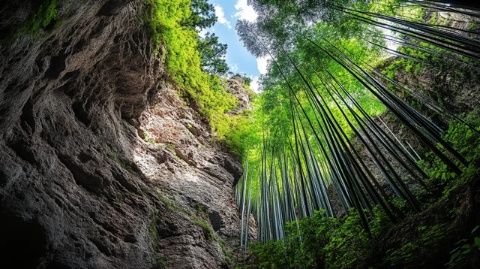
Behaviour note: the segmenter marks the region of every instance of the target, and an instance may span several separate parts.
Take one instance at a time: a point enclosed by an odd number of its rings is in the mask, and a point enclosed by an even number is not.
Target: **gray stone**
[[[147,11],[147,0],[120,1],[80,1],[59,1],[60,25],[36,35],[22,35],[0,47],[0,184],[0,268],[220,268],[229,266],[220,242],[225,239],[227,249],[237,247],[239,232],[239,214],[234,200],[233,183],[241,174],[240,163],[211,141],[211,135],[200,115],[179,98],[175,86],[169,83],[160,56],[154,56],[147,28],[141,20]],[[12,10],[0,19],[1,29],[10,29],[9,23],[20,24],[33,9],[30,3],[22,5],[10,0],[4,10]],[[204,205],[206,213],[195,207],[195,203]],[[216,212],[212,224],[207,212]]]

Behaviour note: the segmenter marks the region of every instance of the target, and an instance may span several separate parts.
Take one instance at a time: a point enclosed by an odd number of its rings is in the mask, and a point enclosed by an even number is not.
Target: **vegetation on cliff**
[[[157,46],[165,49],[166,66],[172,79],[184,93],[185,97],[191,101],[208,120],[216,134],[218,140],[222,140],[229,129],[229,125],[232,119],[226,114],[236,106],[236,99],[226,90],[226,80],[217,74],[225,74],[228,69],[222,56],[225,52],[226,46],[219,43],[213,34],[209,34],[203,39],[199,37],[199,31],[212,25],[216,20],[213,11],[213,6],[204,0],[150,0],[152,14],[148,21],[153,34],[153,39]]]
[[[2,32],[0,38],[0,42],[5,44],[10,42],[19,36],[24,35],[34,35],[38,34],[42,30],[47,30],[55,26],[58,22],[58,12],[59,0],[46,0],[44,1],[39,1],[31,4],[32,8],[28,14],[24,21],[21,21],[19,25],[12,23],[11,25],[7,24],[2,26]]]
[[[51,0],[47,1],[43,1],[38,10],[27,22],[24,27],[24,30],[33,33],[37,32],[38,30],[46,28],[54,22],[56,21],[58,14],[57,7],[58,9],[58,0]]]

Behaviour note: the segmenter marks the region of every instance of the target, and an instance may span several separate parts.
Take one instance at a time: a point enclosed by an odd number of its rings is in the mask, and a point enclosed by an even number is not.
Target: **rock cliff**
[[[163,55],[154,51],[144,19],[149,8],[145,0],[59,1],[57,20],[34,34],[12,34],[32,16],[41,1],[23,0],[2,3],[0,21],[1,37],[11,36],[0,47],[0,268],[229,268],[239,236],[239,218],[233,195],[232,184],[242,173],[239,162],[214,143],[208,127],[197,112],[178,97],[175,85],[171,83],[161,61]]]

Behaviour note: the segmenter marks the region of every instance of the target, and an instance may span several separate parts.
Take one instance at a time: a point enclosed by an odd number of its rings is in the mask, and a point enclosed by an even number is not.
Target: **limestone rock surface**
[[[33,35],[24,33],[0,45],[0,268],[228,268],[239,237],[239,216],[233,194],[233,183],[242,173],[239,162],[213,142],[209,129],[199,114],[178,97],[178,90],[169,80],[160,54],[155,53],[144,21],[149,8],[145,0],[77,0],[59,2],[57,23]],[[4,38],[25,22],[41,1],[24,0],[1,3],[0,32]]]

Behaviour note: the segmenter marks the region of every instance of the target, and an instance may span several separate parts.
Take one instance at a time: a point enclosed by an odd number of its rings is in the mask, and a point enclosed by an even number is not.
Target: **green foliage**
[[[365,253],[368,243],[368,238],[363,229],[358,214],[351,212],[349,215],[339,227],[333,231],[331,239],[325,247],[326,257],[326,261],[330,266],[332,268],[351,268],[355,266],[362,257],[366,256]]]
[[[418,49],[406,46],[401,46],[395,50],[407,56],[402,57],[396,57],[382,70],[383,74],[392,79],[396,79],[399,73],[405,73],[411,76],[418,76],[424,71],[428,68],[433,68],[430,66],[424,64],[426,63],[433,64],[435,59],[431,59],[433,57],[426,52]],[[429,47],[434,52],[435,48],[425,43],[420,42],[418,45],[420,47]]]
[[[224,254],[225,260],[224,260],[228,268],[232,268],[234,263],[235,258],[232,250],[227,246],[225,242],[221,237],[217,237],[216,239],[220,246],[223,254]]]
[[[480,135],[473,130],[468,126],[461,122],[456,121],[450,124],[448,129],[444,135],[444,139],[452,144],[468,161],[472,162],[480,159]],[[464,121],[475,128],[476,128],[477,132],[480,132],[480,117],[477,111],[475,111],[463,116],[462,119]]]
[[[249,90],[253,92],[253,89],[252,91],[250,87],[251,85],[252,79],[246,75],[238,74],[237,72],[236,76],[238,76],[242,78],[244,82],[245,87]],[[252,97],[251,99],[253,99]]]
[[[197,225],[201,227],[203,231],[204,235],[207,240],[209,240],[213,239],[214,235],[214,233],[213,229],[208,221],[202,218],[196,216],[192,218],[192,222]]]
[[[155,256],[154,264],[152,268],[153,269],[162,269],[166,268],[166,257],[161,255],[156,255],[158,256]]]
[[[458,190],[471,183],[479,175],[479,168],[477,164],[480,159],[480,136],[469,127],[461,122],[455,121],[450,123],[448,129],[442,137],[448,142],[464,156],[467,158],[469,165],[463,168],[462,174],[458,175],[449,170],[447,166],[436,157],[429,153],[420,163],[428,175],[428,181],[430,185],[443,191],[443,196],[439,199],[444,200],[452,198],[453,194],[458,193]],[[446,224],[431,224],[417,227],[417,235],[415,240],[409,237],[409,241],[394,249],[389,250],[385,259],[390,265],[401,264],[417,261],[417,259],[432,249],[436,249],[441,248],[445,238],[450,233]],[[474,251],[475,240],[473,236],[470,241],[465,239],[456,244],[456,248],[452,250],[450,260],[446,267],[453,268],[464,268],[458,266],[470,258]],[[473,126],[480,126],[480,117],[474,112],[463,117],[463,120]]]
[[[403,58],[396,58],[392,63],[387,66],[383,71],[384,74],[391,79],[395,79],[398,73],[402,70],[410,74],[416,75],[420,74],[421,70],[422,70],[423,66],[417,62]]]
[[[380,207],[376,207],[373,212],[374,212],[369,222],[372,234],[369,236],[362,226],[360,221],[360,217],[357,211],[353,210],[344,219],[340,220],[340,224],[332,229],[329,242],[324,248],[326,259],[326,264],[328,268],[353,268],[365,264],[365,260],[368,256],[371,247],[373,243],[372,238],[377,238],[389,229],[392,224],[384,212]]]
[[[453,191],[475,179],[475,175],[477,175],[480,169],[477,164],[480,159],[480,135],[472,130],[469,126],[459,121],[455,121],[450,124],[448,129],[443,136],[445,140],[451,144],[460,154],[466,158],[469,163],[467,167],[464,167],[462,175],[458,176],[453,172],[437,157],[430,153],[422,160],[419,163],[428,175],[430,184],[442,189],[445,198],[447,198]],[[463,120],[471,126],[476,127],[476,131],[480,131],[480,118],[477,112],[471,112],[463,117]]]
[[[313,203],[305,190],[314,192],[319,178],[312,173],[315,162],[324,164],[318,169],[328,175],[331,170],[342,170],[342,165],[333,168],[326,162],[331,159],[341,159],[343,152],[336,154],[344,139],[348,141],[356,132],[359,123],[364,117],[380,115],[386,110],[383,104],[387,104],[405,122],[409,122],[424,139],[434,143],[444,142],[433,131],[429,134],[428,125],[421,120],[417,121],[409,109],[398,109],[404,105],[381,95],[390,96],[380,84],[388,84],[384,79],[369,75],[387,56],[384,50],[390,50],[385,41],[385,34],[404,45],[395,49],[401,56],[388,59],[388,68],[381,70],[390,78],[399,78],[399,74],[412,78],[431,71],[434,65],[446,66],[444,48],[425,39],[416,39],[412,33],[442,38],[435,30],[429,31],[415,23],[425,23],[425,9],[420,7],[406,7],[399,1],[289,1],[258,0],[252,1],[260,17],[257,23],[241,22],[237,27],[246,46],[257,56],[270,55],[273,59],[268,73],[263,79],[264,91],[259,97],[250,119],[241,123],[232,136],[248,166],[250,180],[242,179],[243,187],[248,189],[253,201],[253,214],[258,218],[259,240],[282,238],[284,227],[286,231],[284,239],[256,244],[252,248],[261,268],[346,268],[363,267],[372,256],[369,252],[376,239],[392,231],[392,224],[382,210],[377,209],[373,212],[353,211],[346,217],[323,222],[310,214],[310,208],[329,207]],[[464,186],[478,174],[478,135],[461,123],[453,123],[443,137],[464,156],[468,156],[469,167],[462,167],[463,175],[452,173],[443,161],[431,155],[424,159],[421,164],[429,177],[427,189],[441,185],[447,197],[456,188]],[[384,262],[398,267],[417,261],[431,249],[438,249],[450,231],[447,225],[421,221],[422,227],[396,227],[412,233],[406,242],[401,241],[387,251]],[[383,32],[343,16],[335,19],[338,9],[317,11],[317,4],[327,9],[337,5],[353,9],[362,20],[378,20],[378,25],[394,31]],[[407,197],[408,205],[404,201],[394,200],[394,215],[400,215],[415,207],[416,199]],[[363,229],[364,214],[368,219],[371,235]],[[420,193],[415,186],[407,186],[405,193]],[[284,226],[284,222],[300,217],[310,216]],[[356,102],[367,112],[358,116],[353,111],[361,111]],[[363,186],[348,192],[361,194]],[[456,159],[439,145],[449,159]],[[297,201],[287,202],[290,192]],[[412,97],[398,94],[404,100]],[[390,169],[382,170],[387,177]],[[330,147],[321,151],[322,144]],[[380,197],[391,197],[381,192]],[[337,125],[342,132],[336,132]],[[242,138],[249,142],[242,144]],[[368,142],[362,142],[369,149]],[[243,194],[242,203],[247,199]],[[480,126],[477,121],[472,126]],[[360,209],[364,205],[354,205]],[[321,220],[329,219],[322,215]]]
[[[437,224],[429,226],[421,226],[417,227],[417,233],[418,235],[415,241],[410,241],[413,238],[409,238],[409,241],[403,244],[399,248],[395,249],[391,249],[387,251],[385,259],[386,262],[393,266],[395,265],[402,264],[411,263],[417,259],[417,257],[420,257],[425,254],[423,253],[440,247],[440,245],[447,235],[448,231],[447,227],[442,224]]]
[[[335,75],[336,78],[359,103],[366,112],[372,116],[379,115],[385,111],[385,107],[346,70],[334,60],[318,49],[314,44],[298,38],[295,42],[295,49],[289,53],[288,58],[285,52],[279,52],[267,75],[264,79],[264,91],[259,95],[252,114],[253,119],[242,121],[250,127],[245,128],[241,126],[232,130],[241,134],[231,134],[235,137],[246,137],[245,130],[259,125],[263,127],[261,132],[256,132],[256,140],[251,135],[248,141],[256,141],[261,144],[264,135],[267,142],[271,141],[280,147],[288,144],[288,140],[294,139],[291,119],[292,109],[292,102],[296,106],[290,91],[290,85],[308,116],[301,115],[302,119],[311,118],[316,128],[321,128],[314,119],[319,116],[311,105],[305,92],[304,82],[292,66],[289,57],[294,59],[303,75],[313,82],[313,86],[328,104],[328,108],[333,114],[343,130],[351,137],[353,133],[347,122],[323,85],[324,77],[320,78],[319,70],[326,70]],[[378,62],[378,51],[367,48],[367,44],[363,41],[341,32],[337,27],[328,23],[319,22],[308,30],[308,34],[313,41],[326,46],[327,40],[336,40],[336,45],[349,54],[352,59],[373,64]],[[240,151],[245,152],[247,148],[259,148],[259,145],[245,143]],[[336,99],[345,110],[344,104],[340,100]],[[260,1],[264,4],[274,5],[274,3]],[[351,116],[347,115],[352,122],[357,123]],[[309,137],[313,139],[314,134],[309,132]],[[248,161],[248,155],[243,157]],[[301,7],[290,7],[294,9]]]
[[[161,269],[165,268],[165,264],[166,260],[164,256],[158,254],[159,248],[159,240],[160,238],[157,226],[157,224],[159,220],[158,212],[155,211],[151,213],[150,218],[149,217],[150,221],[148,228],[149,233],[151,238],[151,244],[150,246],[151,250],[154,255],[153,268],[157,269]]]
[[[36,33],[41,29],[45,29],[57,20],[58,14],[58,0],[48,0],[43,2],[40,6],[37,12],[28,20],[23,28],[25,32],[32,33]]]
[[[209,0],[191,0],[192,15],[187,19],[187,25],[198,28],[203,29],[213,26],[217,19],[215,15],[214,6],[207,1]]]
[[[199,49],[201,56],[201,62],[203,69],[207,72],[211,74],[225,75],[229,69],[225,59],[227,49],[227,45],[220,43],[217,36],[213,33],[207,33],[204,38],[200,38],[199,45]]]
[[[244,112],[244,114],[236,116],[232,116],[233,121],[231,121],[231,125],[229,126],[230,132],[226,134],[226,140],[229,147],[237,154],[245,159],[250,155],[249,153],[255,154],[258,150],[257,147],[261,142],[261,137],[262,127],[260,119],[258,118],[262,116],[256,113],[256,107],[254,111],[248,111]]]
[[[208,214],[207,211],[208,211],[207,207],[203,204],[199,203],[194,203],[193,207],[196,211],[196,213],[195,214],[191,214],[190,217],[191,218],[193,223],[201,227],[203,231],[204,235],[207,240],[210,240],[215,238],[215,233],[212,227],[207,218]]]
[[[157,143],[157,142],[154,136],[147,131],[149,130],[142,130],[142,133],[141,131],[140,135],[144,141],[152,145],[156,145]]]
[[[159,240],[159,236],[157,228],[157,222],[159,217],[157,212],[153,212],[150,217],[150,223],[148,227],[150,235],[152,239],[152,248],[153,248],[157,247],[155,245],[158,241]]]
[[[152,5],[152,14],[149,23],[154,41],[157,46],[162,46],[166,48],[166,66],[171,77],[175,82],[184,92],[185,97],[195,104],[199,110],[209,121],[218,138],[223,139],[228,129],[227,127],[230,120],[225,114],[235,106],[236,100],[226,89],[226,82],[218,76],[212,75],[203,71],[201,57],[198,47],[199,41],[198,34],[195,28],[188,23],[193,16],[191,0],[149,0]]]
[[[348,71],[324,51],[318,49],[317,44],[324,46],[331,46],[330,40],[335,40],[335,45],[347,53],[352,59],[373,64],[377,62],[378,51],[368,49],[367,44],[362,40],[343,33],[330,23],[319,22],[311,26],[304,35],[309,36],[313,43],[300,38],[294,41],[291,51],[277,51],[273,62],[267,75],[263,77],[263,91],[257,96],[253,106],[253,111],[233,125],[227,139],[236,152],[241,155],[244,163],[248,163],[249,173],[248,186],[253,199],[257,199],[261,195],[259,182],[262,166],[262,150],[264,145],[273,145],[271,161],[283,154],[290,158],[288,172],[292,173],[293,148],[300,143],[298,138],[302,136],[300,140],[308,141],[312,155],[317,159],[318,163],[326,163],[326,157],[330,151],[337,148],[325,146],[332,142],[328,137],[330,128],[328,120],[331,119],[345,135],[346,139],[351,138],[355,135],[351,126],[358,127],[358,121],[351,111],[359,112],[358,108],[353,108],[345,93],[338,88],[338,94],[334,93],[331,87],[327,88],[324,83],[336,84],[328,75],[333,74],[338,82],[368,115],[373,116],[379,115],[386,110],[385,106]],[[307,167],[304,153],[300,158],[302,169]],[[311,82],[312,91],[308,91],[304,78]],[[296,118],[297,129],[295,130],[291,119]],[[321,144],[327,150],[326,156],[322,151]],[[294,68],[292,61],[296,64],[298,70]],[[329,177],[324,184],[329,185]],[[365,119],[361,114],[358,118]],[[329,173],[322,168],[322,172]],[[298,134],[303,131],[302,135]]]
[[[475,267],[480,265],[480,229],[479,231],[480,226],[476,226],[471,232],[469,237],[460,240],[455,244],[455,248],[450,252],[450,257],[449,262],[445,264],[448,269],[459,268],[467,268],[470,266]]]
[[[211,225],[207,219],[206,212],[206,207],[202,204],[196,202],[193,206],[196,212],[192,212],[187,210],[181,206],[174,200],[166,196],[160,194],[156,196],[168,210],[176,212],[182,214],[185,218],[189,219],[192,223],[200,227],[202,230],[206,239],[209,240],[216,239],[216,235]]]
[[[283,241],[279,240],[274,240],[261,243],[255,243],[250,246],[250,251],[255,255],[256,261],[256,265],[260,268],[270,268],[272,269],[289,268],[287,260],[288,258],[293,257],[293,253],[287,253]]]
[[[257,260],[257,264],[262,268],[353,268],[365,263],[366,258],[371,244],[370,238],[361,225],[359,215],[355,210],[352,210],[349,215],[343,218],[334,218],[325,216],[324,212],[318,211],[311,217],[301,219],[296,222],[292,222],[287,225],[287,229],[286,236],[283,240],[269,241],[252,245],[251,250]],[[380,208],[376,208],[370,222],[373,237],[378,236],[390,227],[391,223]]]
[[[10,42],[20,35],[36,35],[41,30],[46,30],[58,23],[58,16],[59,0],[46,0],[44,1],[38,1],[40,2],[37,10],[34,10],[34,13],[28,17],[26,21],[20,25],[18,29],[12,29],[7,31],[4,36],[0,37],[0,43],[6,43]]]

